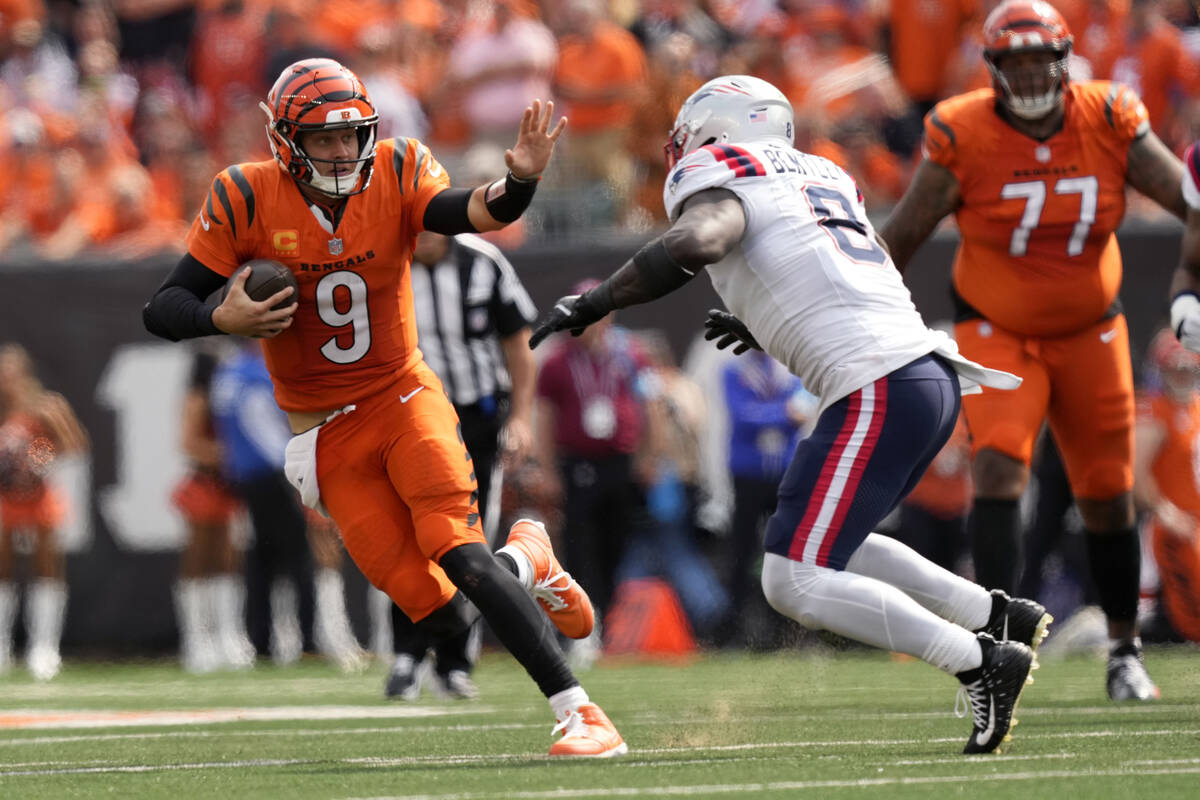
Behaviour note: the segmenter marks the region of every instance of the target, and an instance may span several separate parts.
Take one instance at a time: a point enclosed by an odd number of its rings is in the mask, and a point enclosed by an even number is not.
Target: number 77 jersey
[[[218,175],[187,237],[188,252],[211,270],[227,277],[248,260],[262,257],[284,263],[294,272],[299,285],[299,306],[289,329],[263,343],[278,405],[286,411],[327,411],[357,402],[395,382],[420,362],[409,269],[413,244],[430,198],[450,186],[448,176],[426,147],[415,139],[395,138],[378,143],[371,183],[362,193],[348,197],[335,225],[326,212],[306,201],[292,179],[272,160],[231,166]]]
[[[1064,97],[1064,119],[1060,130],[1044,141],[1032,139],[1007,124],[997,114],[994,92],[987,88],[955,97],[938,104],[925,119],[925,157],[954,173],[960,189],[960,205],[954,213],[963,239],[952,270],[955,293],[983,317],[1014,333],[1032,336],[1055,336],[1077,331],[1106,318],[1117,297],[1122,275],[1121,259],[1114,232],[1124,216],[1127,160],[1130,144],[1150,131],[1146,109],[1135,93],[1123,85],[1106,81],[1071,82]]]

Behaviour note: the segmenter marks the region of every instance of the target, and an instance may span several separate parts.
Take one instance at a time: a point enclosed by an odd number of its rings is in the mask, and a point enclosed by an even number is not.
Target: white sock
[[[930,611],[970,631],[974,631],[984,627],[990,618],[992,603],[991,593],[986,589],[939,566],[897,540],[872,532],[851,556],[845,570],[876,579],[900,589]]]
[[[495,552],[498,555],[502,553],[512,558],[517,568],[517,580],[528,590],[532,589],[533,585],[533,566],[529,558],[518,548],[506,545]]]
[[[551,707],[557,720],[561,721],[566,718],[569,713],[590,702],[587,693],[582,687],[578,685],[557,693],[548,698]]]
[[[48,648],[57,652],[59,648],[67,598],[67,590],[65,581],[48,578],[39,578],[33,582],[29,589],[27,616],[31,646]]]
[[[0,581],[0,672],[5,671],[11,663],[12,655],[12,632],[15,621],[18,605],[16,585],[10,581]]]
[[[253,665],[255,658],[254,648],[249,640],[244,621],[244,587],[239,577],[233,574],[220,574],[207,579],[210,604],[215,624],[215,631],[223,658],[228,665],[239,668]]]
[[[871,577],[798,562],[769,552],[763,561],[762,584],[766,599],[776,610],[812,629],[825,629],[883,649],[912,655],[952,674],[980,665],[981,652],[974,634],[937,616],[895,587]]]
[[[344,584],[341,574],[333,568],[319,568],[314,575],[315,593],[315,609],[314,638],[319,649],[327,656],[333,659],[344,669],[348,670],[357,666],[361,658],[360,646],[352,631],[345,605]]]
[[[270,595],[270,604],[272,623],[271,627],[270,648],[272,659],[277,666],[286,666],[297,662],[302,654],[303,642],[298,615],[298,594],[292,580],[284,578],[274,580]]]

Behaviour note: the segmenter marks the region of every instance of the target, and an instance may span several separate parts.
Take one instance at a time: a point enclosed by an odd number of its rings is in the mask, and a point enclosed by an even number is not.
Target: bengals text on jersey
[[[420,360],[410,285],[411,248],[430,198],[449,187],[449,176],[424,145],[414,139],[397,138],[378,143],[371,188],[346,202],[335,227],[319,206],[309,204],[275,160],[234,165],[219,173],[187,237],[188,254],[226,278],[249,259],[269,258],[290,266],[300,284],[299,303],[291,329],[264,342],[267,365],[274,381],[277,404],[286,411],[320,411],[339,408],[380,390],[411,371]]]

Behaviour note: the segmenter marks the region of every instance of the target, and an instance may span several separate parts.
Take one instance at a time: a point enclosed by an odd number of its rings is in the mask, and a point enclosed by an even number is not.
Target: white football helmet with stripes
[[[794,111],[786,96],[769,82],[747,75],[726,75],[711,80],[703,85],[684,102],[676,118],[671,136],[664,148],[668,170],[690,152],[706,145],[733,142],[748,142],[769,139],[784,140],[790,147],[794,141]]]

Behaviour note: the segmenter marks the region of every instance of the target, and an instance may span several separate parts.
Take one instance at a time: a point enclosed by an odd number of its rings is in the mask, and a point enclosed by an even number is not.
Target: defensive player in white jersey
[[[667,149],[669,170],[663,197],[671,226],[599,286],[582,295],[562,297],[532,333],[532,347],[554,331],[579,332],[614,309],[655,299],[683,285],[705,266],[720,298],[745,324],[744,339],[787,365],[822,400],[816,429],[799,447],[780,485],[778,508],[768,524],[762,580],[765,596],[775,609],[811,628],[826,629],[865,643],[918,657],[958,677],[972,706],[975,726],[963,752],[992,752],[1008,735],[1016,702],[1036,662],[1033,651],[1050,620],[1042,605],[985,589],[940,568],[904,545],[870,531],[911,489],[956,426],[962,391],[977,391],[980,385],[1012,389],[1021,381],[961,358],[949,337],[926,328],[889,256],[871,229],[854,179],[831,162],[793,149],[793,108],[773,85],[749,76],[725,76],[706,83],[682,105]]]

